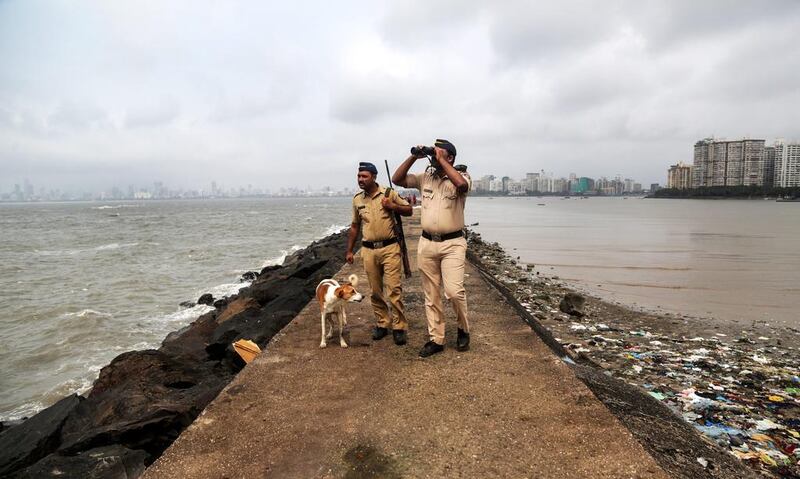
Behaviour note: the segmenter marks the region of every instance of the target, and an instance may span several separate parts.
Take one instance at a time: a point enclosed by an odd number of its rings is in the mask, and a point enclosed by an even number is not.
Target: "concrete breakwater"
[[[0,433],[0,476],[31,477],[136,477],[168,447],[243,366],[229,345],[240,338],[250,339],[262,347],[300,311],[313,296],[315,287],[320,280],[332,276],[342,265],[347,236],[338,232],[288,256],[282,265],[264,268],[260,273],[246,273],[250,280],[257,276],[251,285],[234,296],[214,302],[215,310],[203,315],[188,326],[167,336],[158,349],[125,352],[101,370],[90,392],[84,397],[73,394],[18,425],[4,426]]]

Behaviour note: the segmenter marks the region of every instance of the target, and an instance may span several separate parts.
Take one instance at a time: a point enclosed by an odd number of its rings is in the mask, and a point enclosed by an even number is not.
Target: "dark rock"
[[[217,324],[221,324],[227,321],[232,317],[248,309],[259,309],[260,305],[258,301],[251,297],[242,297],[235,300],[226,305],[224,309],[219,314],[216,319]]]
[[[583,309],[585,304],[585,297],[577,293],[569,292],[564,296],[559,305],[559,309],[563,312],[575,317],[583,317],[585,314]]]
[[[66,456],[58,454],[51,454],[33,465],[12,476],[16,479],[36,479],[52,477],[78,478],[85,479],[131,479],[141,476],[145,469],[145,463],[149,458],[148,454],[141,450],[133,450],[117,445],[86,450],[74,456]]]
[[[271,265],[265,267],[260,271],[260,275],[263,275],[267,273],[281,269],[282,265]]]
[[[221,309],[225,307],[229,302],[231,298],[223,298],[217,300],[213,302],[213,307],[217,309]]]
[[[120,444],[132,449],[143,449],[154,457],[158,456],[222,389],[229,379],[230,375],[220,375],[214,362],[199,362],[170,356],[161,351],[147,350],[123,353],[102,369],[87,399],[75,408],[65,422],[62,430],[60,451],[66,455],[96,447],[113,444]]]
[[[55,450],[59,445],[59,435],[67,418],[73,410],[81,404],[83,398],[74,394],[61,400],[40,412],[23,423],[7,430],[0,434],[0,477],[32,464]]]
[[[209,305],[209,306],[213,304],[214,300],[213,296],[209,293],[205,293],[198,299],[197,304],[202,304]]]
[[[182,302],[178,305],[184,308],[190,308],[195,306],[196,304],[196,303],[189,301],[186,301]]]
[[[259,273],[252,271],[248,271],[241,275],[240,282],[250,282],[254,281],[258,278],[259,274]]]
[[[195,361],[204,361],[208,358],[205,349],[206,345],[211,335],[218,325],[216,321],[217,311],[212,311],[199,317],[197,320],[178,331],[170,333],[163,342],[159,350],[172,357],[191,359]]]

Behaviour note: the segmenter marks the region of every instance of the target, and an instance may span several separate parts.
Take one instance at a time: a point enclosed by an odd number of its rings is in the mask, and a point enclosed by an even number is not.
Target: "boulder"
[[[197,304],[212,305],[214,301],[213,295],[210,293],[206,293],[202,295],[201,295],[199,299],[197,300]]]
[[[107,366],[103,368],[88,397],[72,411],[63,426],[59,451],[63,454],[70,454],[105,445],[120,444],[132,449],[142,449],[156,458],[202,410],[218,393],[230,379],[230,375],[221,374],[216,362],[201,362],[172,357],[161,351],[145,350],[125,353],[117,357]]]
[[[83,398],[74,394],[59,401],[53,405],[43,410],[23,423],[0,433],[0,477],[4,477],[11,472],[28,466],[54,451],[59,445],[60,432],[67,418],[73,410],[81,404]]]
[[[577,293],[569,292],[564,296],[559,305],[559,309],[563,312],[572,316],[579,317],[583,317],[585,314],[583,309],[585,304],[585,297]]]
[[[145,451],[139,450],[133,450],[117,445],[113,445],[84,451],[74,456],[66,456],[58,454],[52,454],[44,458],[33,465],[17,473],[12,477],[19,479],[63,478],[100,479],[132,479],[141,476],[145,469],[145,464],[149,457]]]
[[[240,282],[250,282],[254,281],[258,278],[259,274],[258,272],[250,271],[243,273],[240,279]]]
[[[233,316],[238,314],[248,309],[260,309],[260,304],[253,297],[241,297],[229,303],[221,313],[217,317],[216,322],[220,324],[225,322]]]
[[[213,332],[218,325],[216,319],[218,313],[214,310],[201,316],[195,321],[178,331],[168,334],[164,340],[159,350],[170,356],[177,358],[190,359],[196,361],[206,361],[207,355],[205,348]]]
[[[197,304],[191,301],[184,301],[178,304],[182,307],[185,308],[191,308],[195,306]]]

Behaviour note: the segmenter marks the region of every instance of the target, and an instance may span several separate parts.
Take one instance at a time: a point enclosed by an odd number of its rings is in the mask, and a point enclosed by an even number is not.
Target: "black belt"
[[[397,238],[391,238],[386,240],[378,241],[370,241],[362,240],[362,246],[371,249],[377,249],[394,244],[398,242]]]
[[[435,242],[440,242],[464,236],[463,230],[459,229],[459,230],[450,233],[444,234],[432,234],[422,230],[422,237]]]

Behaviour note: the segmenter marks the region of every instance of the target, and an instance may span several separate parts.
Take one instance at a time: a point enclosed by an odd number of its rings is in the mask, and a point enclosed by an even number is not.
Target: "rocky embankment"
[[[800,350],[800,330],[757,323],[744,329],[735,325],[675,315],[660,315],[636,311],[578,293],[553,278],[543,277],[534,265],[518,263],[497,244],[483,242],[478,234],[471,233],[468,238],[470,259],[509,300],[549,346],[575,368],[576,373],[639,440],[664,469],[674,477],[750,477],[756,474],[768,477],[800,477]]]
[[[20,424],[2,429],[0,433],[0,477],[39,478],[48,477],[113,478],[135,478],[166,449],[244,365],[230,345],[239,339],[250,339],[263,348],[310,300],[319,281],[332,276],[342,267],[347,235],[338,232],[286,258],[283,265],[264,268],[260,273],[246,273],[242,280],[254,282],[234,296],[216,301],[206,294],[198,301],[216,308],[179,331],[169,334],[158,349],[126,352],[118,356],[101,371],[91,390],[85,396],[71,395]]]

